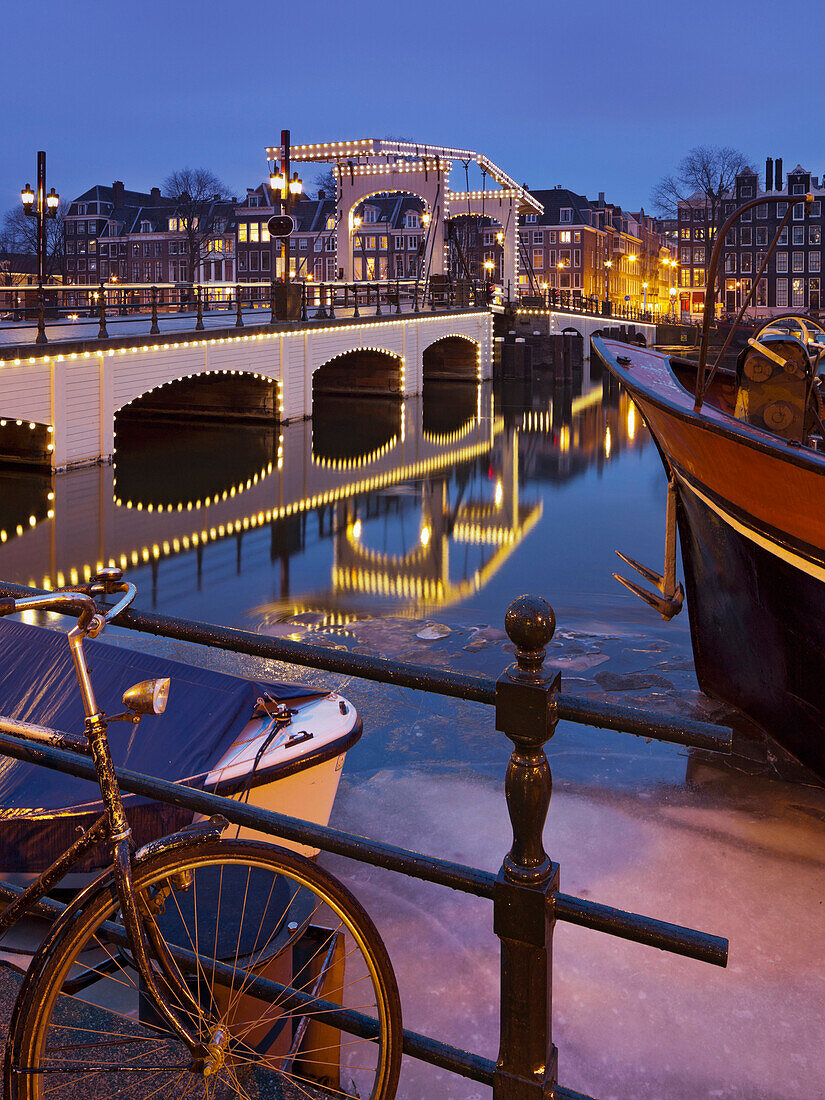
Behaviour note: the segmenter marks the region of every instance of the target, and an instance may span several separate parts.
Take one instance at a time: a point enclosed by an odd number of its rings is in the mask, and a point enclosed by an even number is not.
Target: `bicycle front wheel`
[[[7,1055],[7,1094],[16,1100],[52,1098],[159,1100],[240,1097],[247,1100],[323,1100],[338,1096],[389,1100],[395,1095],[401,1058],[401,1017],[397,987],[387,952],[370,918],[352,895],[322,868],[293,852],[251,841],[221,841],[157,857],[135,868],[134,883],[148,931],[154,976],[176,1013],[200,1042],[194,1056],[157,1012],[134,965],[122,926],[114,886],[103,887],[62,930],[45,960],[29,972],[22,987]]]

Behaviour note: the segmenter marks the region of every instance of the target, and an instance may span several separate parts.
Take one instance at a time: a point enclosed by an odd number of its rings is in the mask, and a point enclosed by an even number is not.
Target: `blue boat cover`
[[[257,700],[265,694],[280,700],[312,699],[327,694],[303,685],[258,682],[89,639],[84,644],[98,706],[107,714],[123,713],[122,694],[135,683],[152,678],[171,677],[167,708],[161,716],[144,716],[138,726],[128,722],[112,723],[107,730],[115,765],[172,781],[189,781],[197,787],[251,718]],[[97,784],[0,754],[0,873],[42,871],[77,838],[76,827],[87,827],[103,811]],[[84,711],[66,634],[2,618],[0,622],[0,715],[83,736]],[[124,793],[124,800],[135,840],[139,844],[182,827],[192,819],[192,812]],[[92,853],[76,870],[105,865],[106,852]]]

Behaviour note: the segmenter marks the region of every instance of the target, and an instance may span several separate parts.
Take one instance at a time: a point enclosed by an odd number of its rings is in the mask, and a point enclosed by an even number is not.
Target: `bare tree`
[[[325,170],[318,173],[313,181],[313,185],[316,191],[324,191],[326,197],[334,200],[337,193],[337,187],[335,175],[332,168],[330,167]]]
[[[171,173],[164,182],[164,195],[175,202],[174,216],[178,223],[178,230],[185,236],[188,258],[189,281],[194,282],[197,268],[210,249],[212,242],[225,233],[227,213],[225,204],[230,201],[228,189],[211,171],[201,168],[195,169],[185,168]]]
[[[677,218],[679,202],[692,199],[698,194],[705,204],[708,240],[712,239],[722,219],[723,199],[733,188],[737,174],[750,166],[747,157],[742,153],[727,146],[697,146],[690,150],[679,163],[674,174],[664,176],[654,190],[652,196],[654,204],[664,216]]]
[[[4,214],[2,230],[0,234],[0,251],[15,254],[37,256],[38,249],[37,218],[26,215],[22,207],[13,208]],[[46,218],[46,253],[44,257],[44,275],[46,279],[62,274],[65,251],[65,228],[64,221],[65,207],[60,203],[56,218]]]

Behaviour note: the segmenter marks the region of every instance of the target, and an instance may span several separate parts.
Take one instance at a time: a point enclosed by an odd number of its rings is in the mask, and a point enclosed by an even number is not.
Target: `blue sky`
[[[3,108],[0,114],[0,211],[17,203],[22,184],[33,181],[37,148],[47,149],[48,183],[70,198],[93,184],[122,179],[129,188],[147,189],[180,166],[209,167],[237,194],[265,175],[264,148],[289,126],[294,143],[386,135],[482,150],[513,176],[535,188],[561,184],[592,196],[600,191],[626,207],[649,206],[652,186],[693,144],[729,144],[743,150],[761,173],[768,153],[825,174],[825,151],[820,144],[816,50],[825,28],[825,5],[784,17],[773,3],[618,4],[604,0],[575,4],[442,0],[411,4],[354,0],[347,4],[155,0],[126,4],[88,0],[42,0],[37,4],[3,4]]]

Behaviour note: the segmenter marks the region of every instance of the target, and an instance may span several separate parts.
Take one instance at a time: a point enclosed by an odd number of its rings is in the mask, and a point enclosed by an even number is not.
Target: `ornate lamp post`
[[[46,153],[40,150],[37,154],[37,193],[33,192],[29,183],[21,192],[21,199],[26,216],[37,218],[37,239],[38,281],[41,288],[45,277],[46,243],[46,220],[56,218],[60,199],[54,188],[46,195]]]
[[[303,184],[296,171],[290,176],[290,130],[281,130],[281,157],[280,166],[273,162],[270,178],[270,182],[272,190],[280,193],[281,207],[281,214],[289,215],[292,201],[297,201],[303,190]],[[288,284],[290,280],[289,264],[290,260],[290,240],[289,236],[282,237],[281,250],[283,269],[283,281]]]

